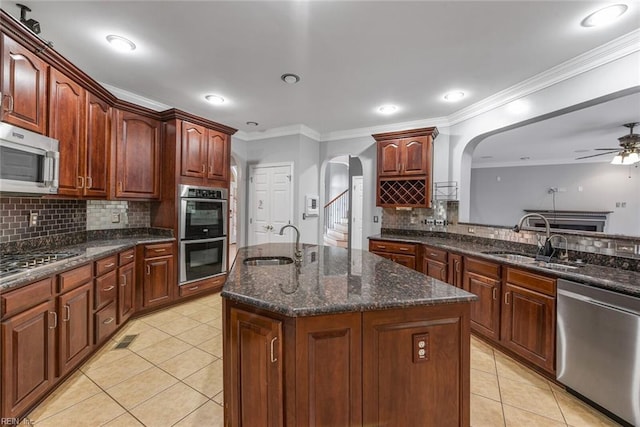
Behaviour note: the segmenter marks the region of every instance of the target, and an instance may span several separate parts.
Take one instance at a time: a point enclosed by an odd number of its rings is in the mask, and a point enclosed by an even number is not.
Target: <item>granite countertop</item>
[[[507,250],[497,241],[495,246],[438,237],[426,236],[411,236],[383,233],[368,238],[411,243],[426,244],[465,255],[469,255],[505,264],[524,268],[548,275],[630,295],[640,297],[640,272],[619,269],[591,264],[581,264],[571,263],[572,266],[578,266],[574,269],[558,269],[545,267],[544,262],[529,264],[510,260],[482,252]]]
[[[252,246],[239,249],[235,261],[222,292],[222,297],[293,317],[345,312],[364,311],[413,306],[420,306],[473,301],[477,299],[475,295],[424,275],[364,250],[350,250],[327,246],[303,245],[303,260],[299,267],[294,263],[285,265],[247,266],[242,262],[249,257],[286,256],[293,258],[294,244],[285,243]]]
[[[83,243],[55,248],[49,248],[45,252],[72,252],[78,255],[66,259],[2,278],[0,278],[0,293],[23,286],[45,277],[63,272],[64,271],[121,251],[134,247],[139,244],[143,244],[175,241],[174,237],[161,236],[155,235],[137,235],[120,238],[88,241]]]

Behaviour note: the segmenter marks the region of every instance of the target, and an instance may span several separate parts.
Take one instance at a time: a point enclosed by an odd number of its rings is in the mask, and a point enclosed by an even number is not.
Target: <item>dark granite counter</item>
[[[350,250],[327,246],[303,245],[303,261],[299,267],[295,264],[259,266],[247,266],[242,262],[249,257],[286,256],[293,258],[294,244],[278,244],[258,245],[239,249],[235,262],[222,291],[222,297],[293,317],[345,312],[366,311],[413,306],[421,306],[473,301],[478,298],[472,294],[363,250]]]
[[[385,233],[368,237],[372,239],[382,239],[392,241],[426,244],[441,248],[445,250],[498,262],[502,264],[515,266],[532,270],[540,273],[626,294],[634,296],[640,296],[640,272],[631,271],[591,264],[570,264],[576,269],[548,268],[543,262],[532,264],[527,264],[510,260],[483,252],[491,251],[510,250],[500,241],[496,240],[495,245],[491,245],[432,236],[411,236]]]
[[[78,255],[53,263],[52,263],[20,273],[5,277],[0,279],[0,292],[3,292],[26,285],[39,279],[68,270],[94,260],[134,247],[139,244],[155,243],[162,242],[175,241],[173,237],[162,236],[151,234],[143,234],[118,238],[93,240],[71,245],[67,245],[59,247],[47,248],[47,252],[70,252]]]

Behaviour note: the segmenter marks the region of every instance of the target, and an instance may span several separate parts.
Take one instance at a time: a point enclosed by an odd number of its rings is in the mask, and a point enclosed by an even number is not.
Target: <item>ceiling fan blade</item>
[[[596,148],[592,150],[602,151],[603,150],[610,151],[618,151],[621,149],[619,148]]]
[[[577,160],[589,158],[606,155],[616,153],[620,150],[615,150],[605,153],[601,153],[593,155],[585,156],[576,158],[575,160]]]

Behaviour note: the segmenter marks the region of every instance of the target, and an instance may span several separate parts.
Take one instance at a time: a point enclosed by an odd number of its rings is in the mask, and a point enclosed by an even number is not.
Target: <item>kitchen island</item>
[[[222,293],[223,298],[225,425],[330,425],[334,426],[373,425],[469,426],[469,321],[470,303],[476,299],[474,295],[365,251],[323,246],[303,245],[301,262],[293,262],[295,248],[294,244],[269,244],[240,249]]]

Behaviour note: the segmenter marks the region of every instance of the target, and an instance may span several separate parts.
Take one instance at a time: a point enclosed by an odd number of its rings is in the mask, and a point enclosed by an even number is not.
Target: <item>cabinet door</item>
[[[93,283],[89,282],[79,287],[60,296],[58,313],[59,321],[59,327],[58,376],[61,376],[77,365],[83,358],[91,352],[93,341],[93,300],[92,295],[93,287]]]
[[[181,175],[195,177],[204,177],[206,173],[207,163],[206,157],[207,143],[207,138],[206,129],[201,126],[186,122],[182,122],[181,149]]]
[[[385,141],[378,143],[377,149],[378,163],[378,176],[399,175],[401,171],[401,157],[399,141],[397,140],[391,140],[389,141]]]
[[[401,145],[401,175],[427,175],[429,165],[427,155],[428,153],[429,137],[419,137],[417,138],[402,139],[400,143]]]
[[[465,272],[464,277],[464,289],[478,296],[478,300],[471,303],[471,326],[473,330],[495,340],[499,339],[500,303],[500,281],[476,274],[472,272]]]
[[[447,265],[443,263],[438,261],[434,261],[428,258],[423,258],[423,271],[426,275],[437,279],[446,282],[447,280]]]
[[[207,158],[207,179],[223,181],[227,181],[229,177],[229,169],[230,163],[228,138],[226,134],[210,130],[209,129],[207,139],[208,143]]]
[[[461,288],[463,287],[462,266],[462,256],[458,254],[449,253],[448,274],[448,283],[456,287]]]
[[[127,198],[150,199],[159,198],[160,160],[160,125],[158,121],[128,112],[118,111],[118,118],[116,152],[116,197]]]
[[[54,301],[50,300],[42,303],[26,311],[11,317],[2,323],[2,339],[1,343],[2,365],[2,381],[0,381],[2,393],[2,405],[1,409],[2,417],[16,417],[22,414],[42,396],[51,386],[55,377],[54,367],[55,355],[55,330],[57,321]]]
[[[85,163],[86,167],[85,174],[85,184],[84,195],[95,197],[106,198],[108,193],[111,135],[111,127],[112,109],[108,104],[90,93],[87,102],[87,121],[86,140]]]
[[[406,255],[400,254],[393,254],[391,259],[395,262],[401,265],[405,266],[414,270],[416,269],[416,265],[415,256]]]
[[[42,134],[46,131],[46,76],[48,67],[47,63],[6,35],[2,33],[2,73],[0,91],[2,95],[2,121]]]
[[[134,292],[135,288],[135,276],[134,271],[135,263],[130,263],[118,269],[118,273],[119,277],[118,282],[119,286],[118,305],[118,324],[121,324],[129,318],[133,313],[135,309],[135,296]]]
[[[78,196],[83,194],[86,184],[84,169],[84,144],[85,102],[86,92],[82,87],[63,74],[50,67],[49,84],[49,135],[59,141],[60,162],[59,179],[59,194]]]
[[[312,426],[353,426],[362,425],[362,382],[361,313],[348,313],[344,314],[299,318],[296,327],[296,391],[295,395],[296,405],[296,424]]]
[[[550,372],[554,372],[555,341],[555,298],[506,282],[504,287],[501,326],[501,340],[502,344],[539,366]]]
[[[230,418],[229,426],[283,426],[283,379],[282,322],[278,320],[237,309],[230,308],[230,326],[224,330],[229,332],[229,353],[230,361],[229,368],[230,381],[224,382],[230,386],[228,407]]]
[[[169,302],[172,298],[173,294],[173,289],[176,285],[174,277],[174,265],[173,256],[162,257],[146,259],[144,263],[144,273],[142,303],[143,307],[148,307]]]

